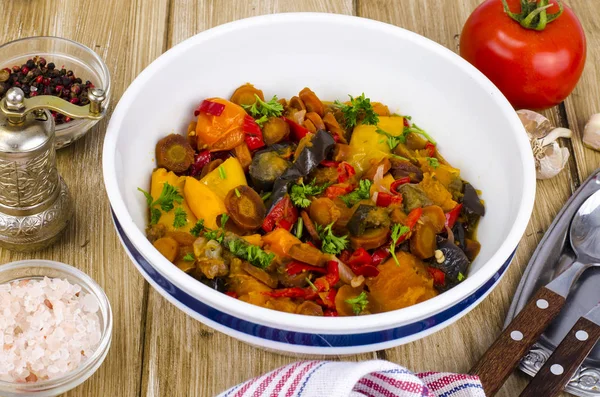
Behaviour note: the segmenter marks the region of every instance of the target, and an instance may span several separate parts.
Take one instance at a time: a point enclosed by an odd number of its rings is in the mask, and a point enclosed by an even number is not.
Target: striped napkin
[[[360,362],[301,361],[277,369],[266,374],[237,385],[217,397],[373,397],[486,397],[478,377],[460,374],[429,372],[414,374],[403,367],[384,360],[371,360]]]

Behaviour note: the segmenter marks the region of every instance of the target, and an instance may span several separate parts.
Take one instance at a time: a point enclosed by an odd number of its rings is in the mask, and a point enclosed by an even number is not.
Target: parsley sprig
[[[316,229],[322,242],[321,250],[326,253],[337,255],[348,246],[348,237],[347,235],[340,237],[334,235],[332,231],[332,227],[334,223],[333,221],[332,223],[323,228],[321,225],[317,225]]]
[[[167,212],[171,211],[174,207],[174,202],[180,204],[183,202],[183,196],[179,192],[177,188],[165,181],[160,196],[155,201],[150,193],[140,188],[137,189],[143,193],[146,199],[148,207],[150,208],[151,214],[151,224],[153,225],[157,224],[161,216],[160,210]],[[157,205],[161,209],[155,208]]]
[[[221,227],[218,229],[211,230],[213,229],[205,228],[205,230],[204,237],[209,240],[214,240],[218,242],[220,244],[222,244],[225,236],[225,226],[228,220],[229,220],[229,216],[227,214],[223,214],[221,217]]]
[[[227,242],[226,247],[232,254],[247,261],[254,266],[263,269],[267,268],[271,263],[275,257],[275,254],[266,252],[259,247],[248,243],[242,239],[236,238]]]
[[[431,167],[435,169],[439,167],[439,160],[436,158],[428,157],[427,159],[428,163]]]
[[[410,232],[410,228],[406,226],[398,224],[394,224],[392,228],[391,239],[392,241],[390,247],[390,253],[394,260],[398,266],[400,265],[398,260],[395,254],[396,245],[401,237],[405,235]]]
[[[252,117],[256,119],[257,124],[261,125],[265,122],[271,117],[280,117],[284,110],[283,105],[279,103],[276,95],[268,102],[261,100],[259,96],[255,94],[256,101],[251,105],[241,105]]]
[[[390,150],[394,150],[400,143],[406,143],[406,137],[404,133],[398,136],[395,136],[377,127],[376,132],[379,134],[383,135],[387,137],[387,143],[390,149]]]
[[[403,132],[403,136],[405,137],[410,133],[416,133],[421,135],[434,145],[437,145],[437,142],[425,131],[413,123],[409,128],[405,126]]]
[[[350,193],[339,197],[349,208],[351,207],[361,200],[370,198],[370,190],[372,183],[370,180],[366,179],[364,180],[360,180],[359,187]]]
[[[355,98],[350,95],[350,105],[344,104],[337,100],[334,103],[341,111],[344,117],[346,127],[350,129],[356,126],[359,122],[370,125],[376,125],[379,121],[379,116],[375,112],[369,98],[366,98],[364,92],[361,95]]]
[[[191,234],[195,237],[199,237],[201,232],[204,230],[204,221],[203,219],[199,219],[190,231]]]
[[[193,254],[191,253],[187,253],[182,259],[185,261],[191,262],[195,261],[195,258]]]
[[[179,228],[183,227],[188,224],[187,216],[187,212],[181,207],[177,207],[175,210],[175,215],[173,223],[173,227],[175,228]]]
[[[351,305],[353,311],[355,315],[358,315],[364,311],[368,305],[369,302],[365,291],[362,291],[359,295],[353,298],[346,299],[345,302]]]
[[[291,189],[290,197],[294,205],[299,207],[304,208],[308,207],[311,203],[310,199],[308,199],[308,196],[315,196],[323,193],[325,189],[329,186],[329,184],[317,185],[315,184],[315,180],[314,180],[307,185],[305,185],[303,181],[298,184],[294,184]]]

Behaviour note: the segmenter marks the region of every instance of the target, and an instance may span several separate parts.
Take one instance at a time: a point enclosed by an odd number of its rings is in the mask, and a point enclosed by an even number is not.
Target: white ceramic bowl
[[[309,354],[349,354],[391,347],[423,337],[452,323],[473,308],[492,290],[506,270],[528,222],[534,202],[535,184],[534,164],[525,132],[515,112],[497,88],[471,65],[447,49],[417,34],[386,24],[360,18],[325,14],[279,14],[240,20],[200,33],[169,50],[143,71],[126,91],[115,110],[106,135],[103,156],[104,178],[118,233],[137,268],[156,290],[180,309],[211,327],[252,344],[281,351]],[[364,92],[370,98],[390,105],[392,111],[412,115],[414,121],[437,139],[442,153],[452,164],[460,168],[463,176],[483,192],[487,212],[480,224],[478,234],[482,248],[465,281],[451,290],[423,303],[396,311],[360,317],[314,318],[278,312],[245,303],[213,290],[182,272],[155,250],[145,236],[147,210],[144,198],[136,189],[148,187],[156,142],[171,131],[184,133],[196,107],[205,97],[230,95],[237,86],[250,81],[264,91],[266,96],[290,97],[307,85],[323,100],[341,99]]]

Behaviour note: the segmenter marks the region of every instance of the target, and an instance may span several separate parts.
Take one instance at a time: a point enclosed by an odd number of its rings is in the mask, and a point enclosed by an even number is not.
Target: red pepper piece
[[[331,317],[337,317],[339,316],[337,312],[337,310],[326,309],[324,312],[324,316]]]
[[[426,268],[434,281],[434,285],[442,286],[445,285],[445,273],[441,270],[436,268],[430,267]]]
[[[286,117],[283,117],[283,120],[287,122],[290,127],[292,134],[293,140],[297,142],[298,142],[303,138],[309,133],[309,130],[290,119]]]
[[[379,192],[377,196],[377,198],[376,205],[382,207],[387,207],[393,204],[394,205],[398,205],[402,203],[403,197],[400,195],[394,195],[387,193],[383,192]]]
[[[298,298],[304,298],[307,296],[307,292],[305,289],[297,287],[293,287],[291,288],[287,288],[270,291],[263,292],[263,294],[272,297],[277,298],[281,297]]]
[[[225,105],[223,104],[206,100],[203,100],[199,107],[194,111],[194,115],[197,116],[201,113],[204,113],[215,116],[220,116],[225,109]]]
[[[252,117],[247,114],[244,119],[243,127],[242,127],[245,134],[245,142],[251,151],[258,149],[265,146],[262,132],[260,127]]]
[[[354,189],[352,185],[348,184],[334,184],[336,185],[329,186],[325,191],[325,196],[333,200],[337,197],[347,194],[353,191]]]
[[[422,208],[414,208],[408,215],[404,222],[404,224],[412,230],[420,218],[423,212]]]
[[[397,194],[398,194],[398,187],[399,187],[404,184],[410,183],[411,180],[410,177],[403,177],[396,180],[390,185],[390,189],[392,193]]]
[[[447,213],[445,214],[446,216],[446,226],[450,228],[452,228],[456,222],[461,212],[463,204],[461,203],[460,203]]]
[[[407,118],[405,116],[403,119],[403,125],[406,127],[410,127],[410,124]]]
[[[237,299],[238,297],[237,293],[232,291],[229,291],[225,293],[227,295],[233,298]]]
[[[372,262],[371,256],[369,254],[365,249],[361,247],[354,251],[354,252],[350,257],[345,263],[349,265],[350,266],[355,266],[370,265]]]
[[[351,256],[351,252],[348,250],[343,250],[338,256],[338,257],[342,262],[347,263]]]
[[[319,164],[325,167],[331,168],[332,167],[339,167],[337,166],[341,163],[336,161],[330,160],[324,160]]]
[[[347,181],[353,176],[357,173],[355,170],[349,163],[345,162],[341,162],[338,166],[338,182],[343,183]]]
[[[364,265],[362,266],[350,266],[353,271],[356,275],[361,275],[365,277],[375,277],[379,275],[380,271],[375,266],[371,265]]]
[[[382,247],[378,249],[372,254],[371,259],[372,259],[372,263],[375,267],[381,263],[390,256],[389,247],[389,246],[385,247]]]
[[[322,305],[330,309],[335,309],[335,299],[337,294],[337,290],[338,289],[332,288],[327,292],[321,292],[319,295],[322,301],[318,303]]]
[[[324,268],[310,265],[297,261],[291,261],[286,267],[286,272],[290,275],[295,275],[300,273],[304,271],[308,271],[321,274],[326,274],[327,270]]]
[[[264,220],[261,228],[266,232],[270,232],[277,227],[282,227],[289,231],[296,222],[298,218],[298,212],[288,195],[286,195],[278,202],[274,206]]]
[[[427,149],[429,154],[429,157],[435,157],[436,150],[436,146],[432,143],[431,142],[427,142],[426,146],[425,144],[425,149]]]
[[[326,291],[332,288],[339,280],[339,271],[338,262],[334,260],[327,262],[327,273],[326,275],[315,280],[314,284],[317,288],[319,292]]]
[[[200,175],[204,166],[205,166],[212,161],[212,157],[209,150],[204,150],[195,155],[194,162],[190,168],[190,176],[194,177]]]

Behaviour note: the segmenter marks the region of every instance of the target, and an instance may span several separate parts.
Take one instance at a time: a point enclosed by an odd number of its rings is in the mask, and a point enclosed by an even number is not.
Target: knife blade
[[[551,397],[557,395],[564,387],[568,382],[600,338],[600,303],[579,319],[526,388],[519,397],[536,397],[543,396]]]

